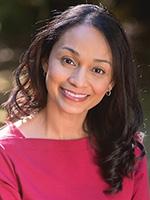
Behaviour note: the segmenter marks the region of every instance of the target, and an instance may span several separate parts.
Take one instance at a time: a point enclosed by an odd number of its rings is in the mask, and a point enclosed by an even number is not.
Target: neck
[[[85,113],[77,114],[71,114],[64,112],[61,111],[51,106],[51,108],[48,104],[47,107],[43,110],[41,111],[39,115],[41,116],[40,119],[43,119],[42,122],[44,129],[45,129],[44,132],[46,135],[46,137],[56,139],[74,139],[81,138],[87,136],[83,129],[83,125],[86,115]]]

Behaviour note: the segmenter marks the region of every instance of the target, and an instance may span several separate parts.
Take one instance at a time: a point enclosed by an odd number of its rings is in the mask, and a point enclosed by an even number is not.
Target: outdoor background
[[[35,29],[35,24],[37,21],[45,19],[51,16],[50,11],[54,10],[61,11],[65,9],[69,6],[75,5],[79,3],[92,3],[99,4],[100,0],[92,1],[86,0],[82,1],[56,0],[0,0],[0,104],[4,102],[8,98],[9,91],[12,85],[12,73],[14,69],[15,69],[19,62],[19,58],[28,46],[29,42],[30,44],[32,34]],[[147,150],[149,165],[149,173],[150,171],[150,16],[148,0],[102,0],[101,2],[105,4],[120,20],[122,22],[127,34],[132,47],[137,64],[138,73],[139,93],[144,112],[144,123],[141,129],[146,135],[144,142]],[[5,111],[0,107],[0,126],[2,126],[6,115]]]

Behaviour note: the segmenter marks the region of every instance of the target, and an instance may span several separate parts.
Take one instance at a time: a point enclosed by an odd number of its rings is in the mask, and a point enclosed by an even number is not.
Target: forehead
[[[101,32],[93,26],[85,24],[81,24],[83,25],[77,25],[69,29],[64,32],[56,43],[53,48],[55,51],[61,48],[63,48],[63,46],[67,46],[75,50],[81,54],[86,54],[96,57],[104,57],[107,59],[112,60],[111,50],[107,40],[106,39],[102,32]]]

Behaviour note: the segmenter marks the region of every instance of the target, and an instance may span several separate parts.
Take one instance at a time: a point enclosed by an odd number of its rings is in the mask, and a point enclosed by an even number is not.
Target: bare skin
[[[48,94],[47,107],[33,117],[22,122],[17,122],[16,124],[22,132],[26,138],[39,138],[62,139],[75,139],[87,136],[82,127],[88,111],[90,109],[99,103],[105,95],[107,91],[111,90],[113,86],[112,75],[112,56],[110,48],[103,34],[93,27],[86,25],[80,25],[70,29],[63,34],[53,48],[49,57],[48,61],[43,63],[43,67],[47,74],[46,79],[46,83]]]

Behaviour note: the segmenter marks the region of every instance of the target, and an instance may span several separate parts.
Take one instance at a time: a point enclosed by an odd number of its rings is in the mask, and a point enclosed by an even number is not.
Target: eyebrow
[[[65,47],[67,46],[63,47],[62,49],[65,49],[69,51],[78,56],[80,56],[80,54],[75,50],[69,47]],[[102,62],[107,63],[112,66],[112,63],[110,61],[103,59],[94,59],[94,61],[98,62]]]
[[[94,61],[98,62],[102,62],[107,63],[112,66],[112,63],[110,61],[103,59],[94,59]]]
[[[73,49],[69,47],[63,47],[63,49],[65,49],[69,51],[78,56],[79,56],[79,53]]]

